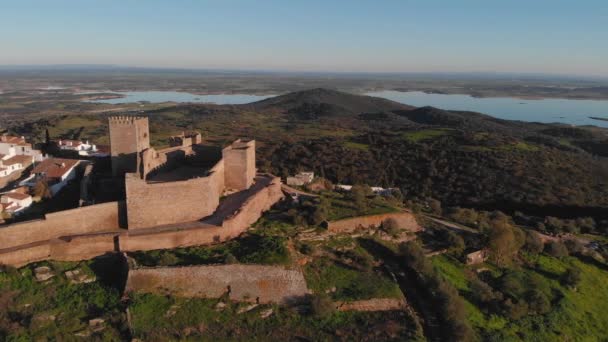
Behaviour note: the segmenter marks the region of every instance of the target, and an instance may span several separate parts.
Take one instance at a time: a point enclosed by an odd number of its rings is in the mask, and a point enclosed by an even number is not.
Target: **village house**
[[[42,161],[44,157],[41,151],[34,149],[30,143],[27,143],[25,137],[10,136],[6,134],[0,135],[0,154],[8,156],[23,155],[30,156],[34,157],[34,161]]]
[[[375,187],[370,187],[371,190],[374,194],[382,196],[389,196],[400,190],[397,188],[389,188],[377,187],[373,186]],[[335,186],[335,189],[339,191],[350,192],[352,189],[353,185],[349,185],[339,184]]]
[[[308,184],[312,182],[314,178],[314,172],[300,172],[294,176],[288,177],[286,179],[286,184],[292,186],[302,186]]]
[[[80,156],[108,156],[110,153],[104,153],[98,149],[98,148],[95,144],[91,144],[88,140],[84,142],[79,140],[60,139],[57,143],[58,147],[62,150],[73,151],[77,151]]]
[[[15,172],[22,170],[32,164],[34,160],[34,156],[21,155],[17,155],[9,156],[0,154],[0,177],[7,177]]]
[[[44,156],[41,151],[33,149],[31,144],[27,143],[24,137],[11,136],[4,134],[0,136],[0,188],[3,188],[11,182],[21,177],[23,171],[35,162],[44,160]]]
[[[3,194],[0,198],[0,205],[1,211],[14,215],[29,207],[32,203],[32,198],[30,195],[17,192],[11,192]]]
[[[77,176],[77,167],[82,160],[57,158],[49,158],[36,165],[32,172],[34,176],[34,180],[44,179],[48,184],[52,195],[54,195],[62,189],[66,185]]]

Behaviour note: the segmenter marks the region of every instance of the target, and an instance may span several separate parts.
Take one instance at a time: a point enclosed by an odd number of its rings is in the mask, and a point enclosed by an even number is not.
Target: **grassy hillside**
[[[467,301],[467,312],[469,320],[481,338],[496,341],[554,341],[559,340],[600,341],[602,336],[608,336],[608,317],[602,304],[608,302],[608,272],[605,267],[583,262],[572,256],[560,259],[544,255],[528,256],[531,267],[523,267],[505,271],[501,271],[489,266],[490,279],[498,279],[505,272],[512,272],[526,281],[528,286],[542,289],[552,296],[550,311],[542,314],[528,314],[515,320],[504,314],[489,313],[473,299],[471,279],[468,273],[474,270],[447,256],[433,256],[433,263],[443,276],[453,284]],[[565,286],[559,281],[569,266],[576,266],[582,270],[582,278],[575,288]]]

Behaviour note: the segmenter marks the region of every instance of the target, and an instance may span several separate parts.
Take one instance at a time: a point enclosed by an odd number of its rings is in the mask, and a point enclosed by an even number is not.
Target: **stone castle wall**
[[[414,215],[409,212],[400,212],[396,213],[391,213],[375,215],[363,216],[328,222],[328,232],[339,233],[352,232],[359,228],[367,228],[372,226],[379,227],[388,219],[393,219],[397,222],[398,227],[412,232],[416,232],[422,230],[422,228],[417,222]]]
[[[209,266],[142,268],[129,271],[126,287],[126,291],[130,291],[165,294],[169,293],[176,296],[189,297],[218,298],[227,293],[231,300],[265,303],[287,303],[300,299],[310,293],[307,287],[305,279],[300,270],[292,270],[279,266],[245,265],[215,265]]]
[[[0,227],[0,250],[41,241],[53,239],[64,236],[98,232],[116,231],[120,229],[119,208],[119,202],[108,202],[74,209],[47,214],[44,219],[12,224],[4,227]]]
[[[84,260],[108,253],[119,251],[133,251],[163,249],[211,244],[225,241],[235,238],[244,232],[269,208],[283,197],[279,178],[272,178],[267,184],[257,189],[230,215],[222,221],[198,222],[185,223],[174,226],[131,230],[119,229],[117,223],[113,229],[102,220],[93,219],[91,224],[84,226],[80,224],[87,217],[93,218],[96,214],[90,209],[99,209],[110,217],[111,212],[118,211],[119,205],[115,202],[74,209],[72,215],[63,215],[61,221],[65,229],[52,229],[47,231],[47,236],[39,233],[47,229],[46,220],[35,221],[12,225],[7,228],[0,228],[1,245],[0,252],[0,264],[20,267],[29,263],[48,259],[68,261]],[[50,215],[52,222],[60,222]],[[79,228],[86,228],[87,232]],[[70,216],[75,220],[69,220]]]
[[[225,230],[225,234],[229,234],[232,236],[239,236],[242,232],[242,227],[248,227],[257,221],[261,216],[263,212],[269,210],[272,205],[273,205],[284,197],[281,187],[281,181],[279,177],[274,177],[269,186],[248,199],[240,209],[232,215],[228,217],[223,221],[222,226]]]
[[[210,171],[208,176],[181,181],[150,183],[142,179],[136,174],[125,174],[125,180],[127,199],[127,214],[129,230],[147,228],[162,225],[199,220],[212,214],[217,208],[223,189],[224,168],[223,161],[219,161]]]
[[[149,174],[164,168],[170,168],[179,165],[179,163],[184,161],[187,157],[193,153],[192,146],[178,147],[172,147],[156,151],[154,148],[145,149],[141,154],[141,160],[142,164],[141,169],[141,176],[145,179]]]
[[[194,227],[184,227],[180,229],[145,229],[131,232],[120,240],[121,250],[128,251],[163,249],[220,243],[237,237],[247,230],[249,226],[259,219],[264,211],[268,209],[283,197],[279,178],[273,178],[269,185],[258,191],[250,197],[231,215],[221,222],[203,222]]]
[[[223,157],[226,169],[225,176],[225,182],[226,188],[239,191],[250,187],[256,175],[255,160],[255,141],[253,140],[245,142],[239,139],[223,150]]]

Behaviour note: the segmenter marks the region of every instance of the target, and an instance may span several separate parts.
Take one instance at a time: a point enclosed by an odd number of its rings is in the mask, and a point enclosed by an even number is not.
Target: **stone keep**
[[[150,147],[149,128],[148,117],[120,116],[119,117],[109,117],[109,126],[112,164],[112,171],[114,176],[119,176],[125,173],[137,172],[138,160],[140,152]]]
[[[223,155],[225,170],[225,188],[230,190],[239,191],[247,189],[253,184],[256,175],[255,160],[255,140],[251,140],[247,141],[238,139],[229,146],[223,149]]]

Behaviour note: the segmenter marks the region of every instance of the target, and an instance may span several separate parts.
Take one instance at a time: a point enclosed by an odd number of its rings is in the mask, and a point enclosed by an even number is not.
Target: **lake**
[[[379,91],[367,93],[366,95],[375,96],[418,107],[423,106],[432,106],[443,109],[479,112],[502,119],[527,121],[531,122],[552,123],[556,122],[577,125],[592,125],[608,128],[608,121],[590,119],[589,116],[608,118],[608,101],[604,100],[541,99],[535,100],[502,97],[498,98],[476,98],[468,95],[448,94],[430,94],[419,92]]]
[[[112,104],[132,103],[144,101],[152,103],[173,102],[211,103],[220,104],[243,104],[262,100],[276,95],[260,95],[238,94],[219,94],[201,95],[184,92],[166,91],[135,91],[131,92],[110,92],[107,94],[117,94],[125,96],[121,98],[105,99],[99,99],[84,101],[86,102]]]

